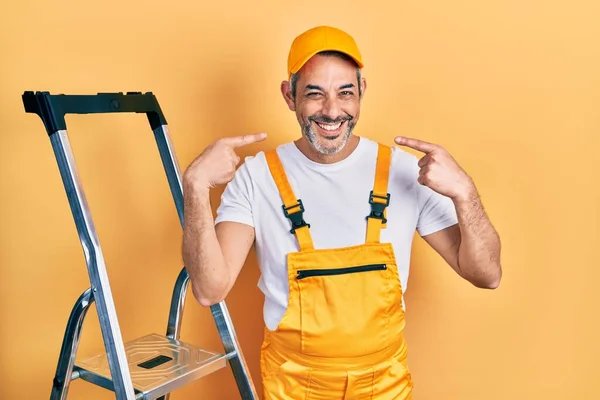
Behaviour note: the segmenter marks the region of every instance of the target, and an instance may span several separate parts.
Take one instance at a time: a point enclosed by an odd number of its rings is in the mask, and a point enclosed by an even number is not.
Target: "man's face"
[[[356,65],[350,62],[337,57],[317,55],[310,59],[300,70],[294,99],[288,89],[286,101],[291,110],[295,112],[303,133],[308,142],[320,153],[328,155],[335,154],[344,147],[358,120],[360,112],[360,100],[358,84],[362,85],[364,93],[364,82],[358,82]]]

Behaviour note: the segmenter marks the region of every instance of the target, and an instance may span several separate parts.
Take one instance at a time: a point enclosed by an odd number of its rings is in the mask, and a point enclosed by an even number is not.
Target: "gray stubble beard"
[[[336,146],[332,148],[322,146],[317,139],[317,133],[313,130],[310,119],[303,127],[303,132],[305,136],[311,145],[320,153],[324,155],[332,155],[337,153],[343,149],[352,133],[354,125],[352,120],[347,120],[348,125],[345,131],[339,134],[343,136],[343,140]],[[334,138],[324,138],[327,140],[335,140],[339,138],[339,135]]]

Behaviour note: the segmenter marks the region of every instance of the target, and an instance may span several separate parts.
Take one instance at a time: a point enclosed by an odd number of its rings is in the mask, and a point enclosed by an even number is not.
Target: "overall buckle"
[[[388,221],[384,216],[385,208],[389,206],[390,200],[390,194],[387,192],[386,196],[374,195],[372,190],[370,193],[369,202],[371,206],[371,213],[367,216],[367,220],[369,218],[381,219],[384,224]],[[386,199],[385,203],[374,202],[374,198],[382,199]]]
[[[292,228],[290,231],[290,233],[294,234],[296,229],[300,228],[305,226],[310,228],[310,224],[306,223],[303,218],[303,214],[305,210],[301,199],[297,199],[298,203],[295,204],[287,208],[284,204],[282,207],[285,215],[292,223]],[[289,210],[299,207],[301,210],[289,214]]]

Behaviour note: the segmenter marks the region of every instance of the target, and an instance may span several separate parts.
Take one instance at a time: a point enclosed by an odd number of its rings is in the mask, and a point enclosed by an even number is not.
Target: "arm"
[[[224,299],[233,286],[244,264],[254,240],[254,228],[244,224],[232,222],[221,222],[215,228],[212,210],[210,203],[209,191],[204,188],[194,188],[193,184],[186,184],[187,194],[184,198],[184,227],[182,253],[184,263],[189,274],[193,293],[198,302],[203,306],[209,306],[217,303]]]
[[[502,274],[500,259],[500,239],[485,212],[473,181],[445,149],[440,146],[416,139],[397,137],[395,142],[426,153],[418,162],[419,171],[417,182],[421,185],[425,186],[441,195],[451,199],[459,223],[423,237],[426,242],[442,256],[457,273],[477,287],[494,289],[499,286]]]
[[[219,139],[209,146],[197,157],[185,171],[182,182],[184,199],[184,222],[182,250],[182,257],[190,278],[193,293],[198,302],[204,306],[210,306],[223,300],[234,285],[254,241],[254,228],[246,224],[234,222],[220,222],[216,227],[210,202],[210,190],[218,185],[229,184],[236,175],[236,166],[241,161],[233,149],[265,139],[266,134],[258,134]]]
[[[500,259],[501,242],[499,236],[486,214],[480,199],[475,190],[470,195],[464,198],[453,199],[458,218],[458,224],[423,237],[426,242],[462,277],[477,287],[494,289],[499,286],[502,274]]]

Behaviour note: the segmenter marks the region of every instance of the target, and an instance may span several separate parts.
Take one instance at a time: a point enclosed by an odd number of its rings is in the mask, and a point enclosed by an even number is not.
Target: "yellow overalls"
[[[314,249],[308,225],[303,219],[304,208],[300,199],[296,198],[286,177],[282,164],[274,150],[266,153],[267,163],[283,201],[283,212],[292,222],[291,233],[295,234],[299,244],[299,251],[287,255],[289,288],[288,307],[276,331],[266,329],[260,360],[265,400],[385,399],[410,400],[413,385],[406,361],[407,350],[403,332],[405,322],[402,304],[402,290],[393,249],[391,243],[380,243],[380,230],[386,222],[385,208],[390,200],[387,190],[392,148],[379,144],[374,188],[369,198],[372,210],[367,219],[366,244],[330,249]]]

